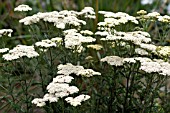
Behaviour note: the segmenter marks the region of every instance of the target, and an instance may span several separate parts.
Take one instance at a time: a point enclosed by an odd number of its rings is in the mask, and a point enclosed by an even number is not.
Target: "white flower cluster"
[[[151,51],[151,52],[156,53],[157,46],[152,44],[148,44],[142,43],[140,45],[141,48]]]
[[[70,76],[60,75],[55,78],[53,78],[53,80],[47,87],[48,93],[45,94],[43,98],[36,98],[33,100],[32,101],[33,104],[35,104],[40,107],[45,106],[46,104],[45,102],[49,101],[50,103],[54,102],[58,102],[59,98],[62,98],[67,96],[71,94],[77,93],[80,90],[75,86],[69,86],[68,82],[69,84],[74,78]]]
[[[117,40],[130,41],[137,45],[139,45],[143,43],[149,43],[151,40],[151,38],[149,38],[150,36],[147,32],[141,31],[127,32],[119,32],[115,31],[113,36],[112,34],[106,36],[105,40],[114,40],[112,41]],[[104,40],[104,38],[101,39]]]
[[[33,9],[27,5],[23,4],[18,6],[13,10],[16,11],[29,11]]]
[[[41,98],[36,98],[33,100],[32,101],[33,104],[35,104],[40,107],[45,106],[47,101],[52,102],[58,102],[59,98],[61,98],[66,97],[65,100],[68,104],[69,103],[74,106],[81,105],[81,102],[88,100],[90,97],[91,96],[82,94],[74,98],[72,97],[67,97],[68,96],[72,94],[80,92],[79,91],[79,89],[75,86],[70,86],[69,84],[74,78],[72,76],[68,76],[71,74],[82,75],[80,76],[90,77],[94,75],[101,75],[101,73],[93,71],[92,69],[85,69],[81,66],[75,66],[69,63],[68,63],[65,65],[60,64],[58,67],[58,74],[61,74],[52,79],[54,80],[47,86],[48,93],[43,96],[45,97]]]
[[[146,16],[150,18],[156,18],[161,15],[159,14],[161,13],[155,12],[150,12],[152,13],[148,13]]]
[[[165,23],[170,23],[170,16],[166,15],[162,16],[158,16],[158,21]]]
[[[140,16],[138,18],[143,20],[147,20],[150,19],[151,21],[155,21],[156,20],[163,23],[170,23],[170,16],[167,15],[161,16],[160,13],[156,12],[152,12],[147,14],[147,12],[143,10],[141,10],[137,12]]]
[[[68,96],[69,94],[73,94],[78,92],[80,90],[75,86],[69,86],[69,84],[68,83],[64,83],[58,82],[60,83],[56,82],[51,82],[47,87],[48,92],[51,94],[54,94],[58,99],[59,97],[62,98]],[[68,80],[68,77],[67,78]]]
[[[44,40],[40,41],[42,42],[37,42],[36,41],[35,46],[45,48],[56,47],[57,46],[56,43],[48,39]]]
[[[170,69],[170,63],[166,62],[162,61],[164,60],[157,59],[152,60],[154,61],[146,62],[141,62],[141,66],[140,69],[148,73],[156,72],[162,75],[165,75],[170,76],[170,72],[169,67]]]
[[[116,13],[104,11],[99,11],[99,14],[104,14],[105,20],[104,18],[104,22],[99,22],[98,25],[100,27],[106,27],[111,28],[121,24],[125,24],[130,21],[131,22],[137,24],[139,23],[136,18],[136,17],[131,16],[126,13],[120,12]]]
[[[62,40],[62,38],[60,37],[54,37],[56,38],[52,38],[51,41],[56,43],[57,44],[61,44]]]
[[[60,64],[58,67],[58,71],[57,74],[62,74],[67,76],[71,74],[74,74],[78,76],[80,75],[86,77],[90,77],[94,75],[101,75],[101,73],[93,71],[92,69],[84,69],[84,67],[82,66],[75,66],[70,63],[65,64],[67,65]]]
[[[88,100],[90,97],[91,96],[87,95],[82,94],[74,98],[72,97],[68,97],[64,100],[68,101],[66,102],[69,103],[73,106],[76,106],[81,105],[81,102],[84,101]]]
[[[93,71],[95,70],[89,69],[84,69],[79,71],[78,71],[77,75],[80,75],[86,77],[90,77],[94,75],[101,75],[101,73],[97,72]]]
[[[143,10],[140,10],[138,11],[137,12],[138,15],[143,15],[147,14],[147,11]]]
[[[10,49],[8,48],[2,48],[1,50],[0,48],[0,53],[4,53],[8,51]]]
[[[93,35],[93,32],[88,30],[81,30],[80,33],[86,35]]]
[[[100,61],[102,62],[106,62],[110,65],[118,66],[122,66],[123,64],[123,58],[122,58],[118,56],[106,56],[106,57],[101,59]]]
[[[107,36],[111,34],[110,32],[106,31],[98,31],[94,34],[96,35],[103,36],[101,37],[106,36]]]
[[[85,21],[78,19],[78,12],[73,11],[69,11],[66,10],[58,12],[57,11],[49,12],[42,13],[40,12],[31,16],[28,16],[24,18],[19,21],[20,23],[24,23],[24,25],[30,25],[36,23],[38,23],[40,20],[51,23],[54,23],[54,27],[55,26],[60,29],[65,29],[66,25],[69,24],[67,25],[78,26],[85,25],[86,23]]]
[[[11,33],[14,31],[11,29],[0,29],[0,37],[7,35],[7,36],[11,37]]]
[[[152,4],[155,0],[141,0],[141,4],[144,5],[148,4]]]
[[[86,36],[84,36],[79,33],[77,33],[77,30],[72,29],[64,31],[65,35],[66,33],[65,37],[64,42],[65,40],[65,47],[71,49],[78,49],[78,52],[80,49],[80,53],[81,52],[83,48],[82,49],[82,45],[81,47],[82,43],[88,43],[96,41],[96,39],[92,37]]]
[[[136,48],[135,51],[136,54],[143,55],[148,55],[149,53],[145,50],[140,48]]]
[[[106,62],[110,65],[118,66],[122,66],[126,63],[136,63],[136,61],[139,61],[141,64],[139,69],[145,71],[147,73],[158,73],[162,75],[165,75],[170,76],[170,63],[164,61],[159,59],[156,59],[152,60],[148,58],[142,57],[126,58],[122,58],[118,56],[106,56],[106,57],[101,59],[102,62]]]
[[[67,65],[60,64],[57,68],[58,68],[58,70],[57,74],[60,74],[67,75],[67,76],[71,74],[77,74],[79,71],[84,69],[83,66],[75,66],[70,63],[65,64]]]
[[[157,49],[157,53],[162,56],[169,56],[170,54],[170,46],[158,46]]]
[[[19,45],[16,46],[16,47],[11,50],[6,54],[3,55],[3,59],[8,61],[15,60],[22,57],[27,56],[25,57],[31,58],[39,56],[39,54],[35,51],[34,46]]]
[[[94,10],[92,7],[85,7],[85,8],[81,10],[82,11],[77,14],[82,15],[84,15],[85,18],[95,19],[96,18]]]
[[[157,72],[159,72],[161,67],[159,63],[155,62],[141,62],[141,66],[140,69],[148,73]]]

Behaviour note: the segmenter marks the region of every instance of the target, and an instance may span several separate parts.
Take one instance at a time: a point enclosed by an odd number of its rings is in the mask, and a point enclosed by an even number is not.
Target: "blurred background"
[[[31,14],[39,12],[47,12],[57,10],[57,11],[64,10],[75,10],[79,11],[85,7],[85,6],[89,6],[94,8],[96,10],[103,10],[117,12],[122,11],[120,12],[125,12],[131,15],[135,15],[138,10],[143,9],[149,11],[147,12],[153,11],[157,11],[162,14],[166,14],[170,13],[170,10],[168,10],[170,5],[170,0],[0,0],[0,29],[4,28],[8,28],[12,27],[13,28],[17,27],[15,21],[13,20],[19,20],[17,19],[21,17],[18,17],[16,12],[14,12],[14,8],[19,5],[22,4],[26,4],[33,8],[33,11],[31,11]]]

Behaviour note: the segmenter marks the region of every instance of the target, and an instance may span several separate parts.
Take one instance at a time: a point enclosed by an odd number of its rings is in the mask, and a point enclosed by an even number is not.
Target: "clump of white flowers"
[[[104,36],[110,35],[112,33],[105,31],[97,31],[95,34],[95,35]]]
[[[46,105],[45,101],[41,98],[35,98],[32,102],[32,103],[37,105],[38,107],[42,107]]]
[[[72,63],[67,63],[66,65],[60,64],[58,67],[58,72],[56,73],[66,75],[74,74],[78,76],[80,75],[86,77],[90,77],[94,75],[101,75],[101,73],[93,71],[92,69],[84,69],[84,67],[82,66],[77,66],[70,64]]]
[[[40,41],[42,42],[37,42],[36,41],[35,46],[45,48],[56,47],[57,46],[56,43],[48,39],[44,40]]]
[[[139,15],[143,15],[147,14],[147,11],[143,10],[140,10],[136,13]]]
[[[71,94],[77,93],[80,90],[75,86],[69,86],[68,82],[69,83],[71,83],[71,82],[74,78],[70,76],[61,75],[57,75],[59,76],[55,76],[57,77],[52,79],[54,80],[50,83],[49,84],[47,87],[48,93],[47,93],[42,97],[44,98],[36,98],[33,100],[32,101],[33,104],[35,104],[40,107],[45,106],[46,104],[45,102],[49,101],[50,103],[54,102],[58,102],[59,98],[62,98],[67,96]]]
[[[82,25],[86,25],[86,22],[80,19],[79,18],[80,15],[84,15],[88,18],[95,18],[95,15],[93,15],[93,8],[85,8],[83,11],[79,12],[74,11],[70,11],[66,10],[58,12],[59,11],[47,12],[43,12],[45,13],[40,12],[31,16],[28,16],[20,20],[19,22],[24,24],[25,25],[29,25],[37,23],[41,20],[41,21],[50,22],[48,23],[53,23],[55,27],[59,28],[60,29],[65,29],[67,25],[78,27],[80,27]]]
[[[158,21],[165,23],[170,23],[170,16],[166,15],[162,16],[158,16]]]
[[[11,29],[0,29],[0,37],[7,35],[9,37],[11,37],[11,33],[14,31]]]
[[[27,5],[23,4],[18,6],[13,10],[16,11],[21,11],[19,12],[24,11],[31,11],[33,9]]]
[[[143,55],[148,55],[149,53],[145,50],[140,48],[136,48],[135,51],[136,54]]]
[[[8,53],[3,55],[3,59],[9,61],[15,60],[22,57],[27,56],[25,57],[31,58],[39,56],[39,54],[35,51],[34,46],[19,45],[18,45],[15,47],[11,50],[10,49]]]
[[[79,33],[78,34],[76,30],[72,29],[64,31],[65,35],[66,34],[64,39],[65,45],[65,47],[69,49],[74,49],[72,50],[77,49],[79,52],[80,50],[79,54],[83,49],[82,44],[83,43],[89,43],[94,42],[97,40],[95,38],[88,36],[83,36],[83,35]]]
[[[157,46],[152,44],[149,44],[141,43],[140,46],[142,48],[150,51],[154,53],[156,52]]]
[[[118,40],[129,41],[135,44],[135,45],[139,45],[144,43],[148,43],[152,41],[151,40],[150,35],[146,32],[140,31],[126,32],[122,32],[114,31],[114,34],[109,34],[104,38],[100,39],[102,40],[106,40],[113,41]],[[96,32],[96,34],[99,34],[99,32]]]
[[[82,66],[75,66],[70,63],[65,64],[67,65],[60,64],[58,67],[58,72],[56,73],[60,74],[67,75],[67,76],[71,74],[77,74],[79,71],[84,69],[84,67]]]
[[[85,7],[85,8],[81,10],[82,11],[77,14],[82,15],[84,15],[85,18],[95,19],[96,18],[94,10],[92,7]]]
[[[77,75],[80,75],[86,77],[90,77],[94,75],[101,75],[101,73],[99,72],[95,72],[94,70],[90,69],[84,69],[79,71],[78,71]]]
[[[102,62],[106,62],[110,65],[118,66],[122,66],[123,64],[123,58],[122,58],[118,56],[106,56],[106,57],[101,59],[100,61]]]
[[[36,98],[33,100],[32,101],[33,104],[35,104],[40,107],[45,106],[46,104],[45,102],[49,101],[50,103],[53,102],[58,102],[59,98],[63,98],[66,97],[65,99],[67,102],[74,106],[81,105],[81,102],[84,101],[88,100],[90,97],[89,95],[85,95],[83,94],[78,96],[74,98],[72,97],[68,97],[66,96],[72,95],[70,94],[78,93],[79,91],[79,89],[75,86],[70,86],[69,84],[74,78],[71,76],[69,75],[73,74],[80,75],[86,77],[90,77],[94,75],[101,75],[101,73],[93,71],[92,69],[84,69],[83,66],[75,66],[70,63],[65,64],[67,65],[60,64],[58,67],[58,73],[59,75],[52,79],[54,80],[50,83],[49,84],[46,89],[48,90],[48,93],[45,94],[43,98]]]
[[[170,21],[170,16],[167,15],[161,16],[160,13],[156,12],[147,13],[146,11],[142,10],[141,10],[136,13],[140,16],[138,17],[139,19],[140,20],[148,21],[146,20],[154,21],[158,21],[164,23],[169,23]]]
[[[84,94],[80,95],[74,98],[72,97],[68,97],[64,100],[68,102],[66,103],[69,103],[73,106],[77,106],[82,104],[80,103],[87,100],[91,97],[89,95],[85,95]]]
[[[156,12],[150,12],[152,13],[147,13],[149,14],[145,15],[152,19],[156,18],[160,16],[160,13]]]
[[[8,51],[10,49],[8,48],[2,48],[1,50],[0,48],[0,53],[4,53]]]
[[[81,30],[80,33],[84,35],[93,35],[93,32],[88,30]]]
[[[139,69],[142,70],[147,73],[157,73],[162,75],[166,75],[170,76],[170,72],[169,67],[170,69],[170,63],[164,61],[160,59],[156,59],[152,60],[148,58],[142,57],[127,58],[123,58],[118,56],[106,56],[106,57],[101,59],[100,61],[102,62],[106,62],[110,65],[115,66],[122,66],[126,63],[138,63],[135,61],[139,61],[141,65],[140,65]]]
[[[101,27],[105,27],[112,28],[118,25],[122,24],[126,24],[127,22],[131,22],[137,24],[139,23],[137,19],[136,18],[136,17],[131,16],[126,13],[120,12],[116,13],[103,11],[99,11],[99,14],[104,14],[105,20],[104,18],[104,22],[100,22],[97,24]]]
[[[56,43],[57,44],[61,44],[62,40],[62,38],[60,37],[54,37],[56,38],[52,38],[51,41]]]
[[[157,49],[157,53],[162,56],[169,56],[170,54],[170,46],[158,46]]]

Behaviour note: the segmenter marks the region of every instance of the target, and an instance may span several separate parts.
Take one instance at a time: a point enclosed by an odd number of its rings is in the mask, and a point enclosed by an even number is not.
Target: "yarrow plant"
[[[63,112],[64,113],[75,113],[82,112],[93,113],[97,112],[101,113],[105,112],[112,113],[166,113],[170,111],[169,106],[169,91],[168,82],[170,74],[169,68],[170,68],[169,58],[170,52],[170,46],[163,46],[164,40],[168,38],[168,30],[170,18],[166,15],[162,16],[157,12],[148,13],[144,10],[138,11],[136,17],[123,12],[119,12],[115,13],[106,11],[100,11],[98,12],[104,19],[97,24],[97,30],[93,32],[87,28],[89,21],[95,21],[96,17],[93,7],[86,7],[80,11],[67,11],[69,10],[46,12],[40,12],[23,18],[19,20],[19,23],[26,26],[31,35],[31,37],[27,40],[31,41],[31,45],[25,45],[19,44],[12,48],[8,48],[8,43],[3,39],[10,38],[13,30],[9,29],[4,29],[0,30],[0,38],[2,39],[3,45],[0,51],[1,58],[0,69],[1,76],[4,80],[0,86],[3,90],[0,94],[0,109],[4,109],[4,112],[13,111],[19,113],[33,113],[38,111],[42,112],[53,113]],[[149,25],[153,22],[157,22],[161,25],[161,29],[166,31],[159,33],[159,40],[155,40],[154,35],[148,32]],[[28,11],[33,9],[26,5],[20,5],[13,10],[18,11]],[[156,23],[154,27],[159,27]]]

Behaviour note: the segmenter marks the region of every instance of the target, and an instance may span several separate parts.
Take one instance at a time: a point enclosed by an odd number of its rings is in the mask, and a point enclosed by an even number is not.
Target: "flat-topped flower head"
[[[149,44],[141,43],[139,46],[144,49],[148,50],[154,53],[156,52],[157,46],[153,45],[154,44]]]
[[[49,101],[50,103],[54,102],[58,102],[59,98],[56,96],[52,94],[47,94],[49,93],[45,94],[43,98],[44,102]]]
[[[144,42],[145,43],[147,43],[151,41],[151,38],[148,38],[151,36],[146,32],[140,31],[126,32],[122,32],[114,31],[114,35],[110,34],[111,35],[107,35],[105,39],[103,38],[100,40],[111,40],[109,41],[113,40],[112,41],[118,40],[122,40],[128,42],[130,41],[131,42],[135,44],[135,45],[139,45]],[[96,33],[98,33],[97,31]]]
[[[25,25],[29,25],[37,23],[41,20],[41,21],[50,22],[48,23],[53,23],[53,25],[57,28],[61,29],[65,29],[66,25],[69,25],[79,27],[82,25],[86,25],[86,22],[82,20],[78,19],[78,15],[77,13],[73,13],[73,11],[63,11],[65,12],[61,11],[61,12],[54,11],[52,12],[43,12],[45,13],[40,12],[31,16],[28,16],[20,20],[19,22],[24,24]],[[62,14],[63,13],[65,14]]]
[[[71,28],[71,32],[69,29],[69,33],[68,30],[67,31],[68,33],[67,34],[65,37],[65,41],[64,39],[65,43],[65,47],[70,49],[74,49],[78,47],[82,48],[81,45],[83,43],[88,43],[96,41],[96,39],[92,37],[88,36],[83,36],[82,34],[74,32],[74,28],[73,31]]]
[[[152,13],[148,13],[147,16],[151,18],[156,18],[161,15],[159,14],[161,13],[155,12],[150,12]]]
[[[87,35],[93,35],[93,32],[88,30],[83,30],[79,32],[82,34]]]
[[[158,21],[165,23],[170,23],[170,16],[166,15],[162,16],[158,16]]]
[[[95,35],[104,36],[110,35],[110,32],[104,31],[97,31],[95,34]]]
[[[136,13],[139,15],[143,15],[147,14],[147,11],[143,10],[141,10]]]
[[[95,70],[89,69],[84,69],[84,67],[82,66],[77,66],[70,64],[72,63],[67,63],[66,65],[60,64],[58,67],[58,71],[59,69],[58,74],[62,74],[66,76],[71,75],[69,74],[74,74],[78,76],[80,75],[84,77],[90,77],[94,75],[101,75],[101,73],[97,72],[93,71]]]
[[[56,76],[54,79],[53,77],[53,82],[55,83],[59,82],[57,83],[71,83],[71,82],[74,78],[71,76],[61,75]]]
[[[30,25],[36,23],[38,23],[40,20],[37,15],[32,15],[34,16],[28,16],[20,20],[19,19],[19,23],[23,23],[25,25]]]
[[[87,100],[91,97],[88,95],[86,95],[82,94],[74,98],[72,97],[67,97],[65,100],[66,102],[71,104],[72,106],[76,107],[77,106],[82,104],[80,103]]]
[[[99,11],[100,14],[104,14],[105,20],[104,18],[105,26],[112,27],[116,26],[117,25],[124,24],[128,22],[131,22],[135,24],[138,24],[138,19],[137,21],[136,17],[130,16],[129,14],[122,12],[113,13],[113,12]]]
[[[141,0],[141,3],[142,5],[151,4],[155,1],[153,0]]]
[[[79,70],[78,75],[80,75],[86,77],[90,77],[94,75],[101,75],[101,73],[97,72],[93,71],[95,70],[89,69],[85,69],[80,71]]]
[[[106,56],[106,57],[101,59],[100,61],[102,62],[106,62],[110,65],[117,66],[122,66],[123,64],[123,58],[122,58],[118,56]]]
[[[157,49],[157,53],[162,56],[169,56],[170,54],[170,46],[158,46]]]
[[[11,33],[14,31],[11,29],[0,29],[0,37],[7,35],[9,37],[11,37]]]
[[[23,4],[18,6],[13,10],[16,11],[29,11],[33,9],[27,5]]]
[[[46,105],[46,104],[44,100],[45,99],[39,98],[34,98],[36,99],[32,100],[32,103],[37,105],[35,106],[42,107]]]
[[[95,19],[96,18],[94,10],[92,7],[85,7],[85,8],[81,10],[82,11],[77,14],[82,15],[84,15],[85,18]]]
[[[46,48],[55,47],[57,46],[56,43],[48,39],[44,40],[40,41],[42,42],[37,42],[36,41],[35,46],[40,47]]]
[[[143,55],[148,55],[149,53],[145,50],[140,48],[136,48],[135,51],[136,54]]]
[[[59,71],[56,73],[60,74],[67,75],[67,76],[71,74],[77,74],[79,71],[84,69],[83,66],[75,66],[70,63],[68,63],[65,65],[61,64],[57,67]]]
[[[40,55],[35,51],[34,46],[19,45],[18,45],[15,47],[6,54],[3,55],[3,59],[8,61],[15,60],[17,59],[25,56],[29,58],[37,57]]]
[[[51,41],[55,43],[57,44],[55,45],[60,45],[63,40],[63,39],[59,37],[54,37],[56,38],[52,38]]]
[[[8,51],[10,49],[8,48],[2,48],[1,50],[0,48],[0,53],[4,53]]]

